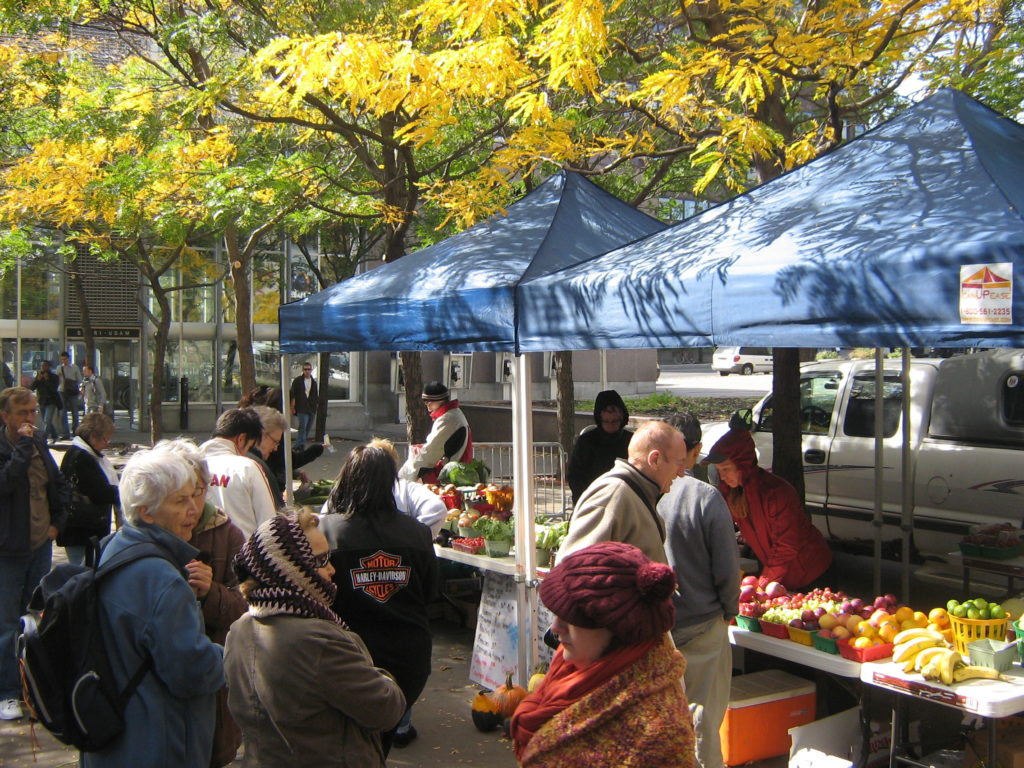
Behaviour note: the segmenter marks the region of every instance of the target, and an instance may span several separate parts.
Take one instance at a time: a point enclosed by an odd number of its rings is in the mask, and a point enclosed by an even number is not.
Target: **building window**
[[[22,289],[21,294],[21,318],[29,320],[54,320],[60,318],[61,287],[63,283],[59,259],[54,253],[40,253],[23,262],[21,270]],[[16,266],[12,265],[5,270],[0,278],[0,311],[5,319],[16,319],[18,315],[18,288],[17,283],[18,271]]]

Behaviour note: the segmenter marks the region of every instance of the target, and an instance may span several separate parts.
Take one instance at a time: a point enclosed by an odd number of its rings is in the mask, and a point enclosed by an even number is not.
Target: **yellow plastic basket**
[[[1005,641],[1011,617],[1009,615],[1001,619],[993,619],[985,620],[960,618],[950,614],[949,618],[953,635],[954,645],[958,653],[965,657],[968,656],[968,644],[977,640],[992,639],[1000,642]]]

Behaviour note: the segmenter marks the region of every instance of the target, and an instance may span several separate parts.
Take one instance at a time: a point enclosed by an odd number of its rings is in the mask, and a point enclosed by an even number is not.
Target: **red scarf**
[[[581,667],[564,660],[562,646],[558,648],[545,678],[538,688],[521,702],[513,715],[510,728],[515,754],[517,759],[529,741],[543,725],[555,715],[584,697],[645,655],[664,640],[664,635],[659,634],[656,638],[644,643],[622,647],[606,655],[589,665]]]

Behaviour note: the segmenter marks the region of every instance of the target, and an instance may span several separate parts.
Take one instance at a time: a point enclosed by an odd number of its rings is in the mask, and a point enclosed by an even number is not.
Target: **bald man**
[[[660,421],[648,421],[635,432],[630,443],[627,460],[616,459],[614,466],[591,483],[579,498],[570,521],[569,531],[558,552],[559,561],[572,552],[601,541],[616,541],[632,544],[640,549],[653,561],[667,563],[664,546],[666,527],[656,510],[659,498],[669,490],[674,479],[685,470],[687,453],[684,437],[679,431]]]

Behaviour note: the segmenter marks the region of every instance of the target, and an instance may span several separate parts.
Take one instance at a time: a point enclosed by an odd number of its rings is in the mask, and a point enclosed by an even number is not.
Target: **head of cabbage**
[[[457,486],[474,486],[480,483],[486,483],[490,476],[490,470],[483,461],[476,459],[470,462],[449,462],[442,467],[438,477],[439,484],[446,484],[451,483]]]

